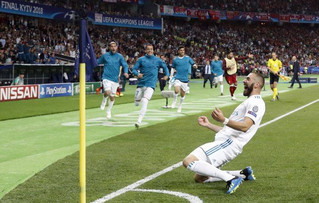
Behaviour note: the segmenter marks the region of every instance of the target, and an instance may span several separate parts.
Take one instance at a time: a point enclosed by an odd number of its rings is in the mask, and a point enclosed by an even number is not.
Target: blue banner
[[[48,98],[55,97],[68,96],[72,96],[73,94],[73,92],[72,83],[62,83],[60,84],[43,84],[39,85],[39,98]]]
[[[13,65],[0,65],[0,70],[3,69],[9,69],[13,68]]]
[[[6,13],[22,15],[35,17],[51,19],[64,20],[68,21],[69,20],[73,20],[77,17],[77,13],[76,12],[69,9],[60,8],[49,6],[32,3],[27,3],[23,1],[17,0],[1,0],[0,3],[0,12],[4,12]]]
[[[93,69],[98,66],[95,54],[93,47],[91,43],[90,37],[87,31],[86,24],[86,20],[81,20],[80,30],[80,34],[77,53],[75,61],[75,72],[79,77],[79,67],[80,63],[85,63],[86,65],[86,81],[91,81],[91,78],[93,73]]]
[[[144,29],[150,29],[161,30],[162,28],[162,20],[160,19],[140,18],[129,17],[108,15],[96,13],[89,13],[88,16],[89,19],[92,20],[93,24],[100,25],[110,26],[125,27],[135,28]]]

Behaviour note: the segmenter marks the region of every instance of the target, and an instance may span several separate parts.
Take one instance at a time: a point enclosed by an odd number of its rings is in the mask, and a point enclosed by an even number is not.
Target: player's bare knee
[[[188,158],[187,156],[186,159],[185,157],[183,161],[183,165],[186,169],[190,163],[191,163]]]
[[[195,161],[199,160],[193,155],[191,155],[187,156],[186,159],[185,157],[183,161],[183,165],[186,169],[188,166],[188,165],[194,161]]]

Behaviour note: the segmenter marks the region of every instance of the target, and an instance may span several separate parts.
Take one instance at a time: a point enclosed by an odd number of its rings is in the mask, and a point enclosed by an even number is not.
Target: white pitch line
[[[99,199],[94,201],[93,203],[102,203],[112,199],[116,197],[134,189],[145,183],[154,179],[181,166],[182,166],[182,162],[179,162],[177,163],[149,176],[138,181],[134,183],[116,191],[109,194]],[[287,116],[298,111],[307,107],[317,102],[319,102],[319,99],[317,99],[307,104],[276,118],[263,124],[258,127],[260,128],[266,126]]]
[[[191,203],[201,203],[203,202],[199,197],[195,196],[185,193],[173,191],[163,190],[147,189],[134,189],[130,191],[143,192],[148,192],[159,193],[173,195],[178,197],[183,198],[187,200]]]
[[[118,196],[136,188],[143,184],[160,176],[166,173],[171,171],[176,168],[180,167],[182,164],[182,162],[179,162],[175,164],[162,170],[138,181],[121,189],[107,195],[99,199],[94,201],[93,203],[102,203],[109,200],[114,198]]]

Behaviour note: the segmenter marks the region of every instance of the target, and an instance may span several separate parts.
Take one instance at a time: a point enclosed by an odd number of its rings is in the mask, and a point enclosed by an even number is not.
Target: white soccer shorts
[[[181,82],[181,81],[176,79],[174,83],[174,86],[177,87],[181,87],[181,88],[184,92],[188,92],[190,88],[189,89],[188,83]]]
[[[118,83],[105,79],[104,78],[102,82],[103,86],[103,90],[106,91],[111,91],[110,96],[114,97],[116,94],[118,86],[119,88],[119,83]]]
[[[135,96],[135,101],[138,102],[143,98],[147,98],[145,99],[150,100],[154,92],[154,89],[150,87],[140,87],[136,89]]]
[[[218,168],[222,167],[224,165],[236,157],[239,153],[234,150],[233,142],[230,138],[225,141],[216,141],[208,143],[205,144],[197,148],[192,152],[190,154],[195,156],[200,160],[207,162]]]
[[[219,82],[223,82],[223,75],[219,75],[221,76],[216,76],[214,77],[214,81],[215,83]]]

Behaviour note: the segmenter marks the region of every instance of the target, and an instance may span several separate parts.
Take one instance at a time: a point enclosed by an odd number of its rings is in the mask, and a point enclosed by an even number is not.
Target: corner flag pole
[[[86,64],[84,63],[83,54],[81,53],[84,50],[83,43],[79,43],[80,57],[80,76],[79,80],[80,84],[80,96],[79,100],[80,100],[79,104],[80,114],[80,142],[79,167],[80,189],[80,201],[81,203],[85,203],[86,201],[86,122],[85,124],[86,118],[86,109],[85,111],[86,103]],[[84,19],[81,19],[81,24],[80,31],[83,27],[83,24],[86,23]],[[80,40],[83,40],[84,36],[83,37],[84,33],[81,31],[80,34]]]

